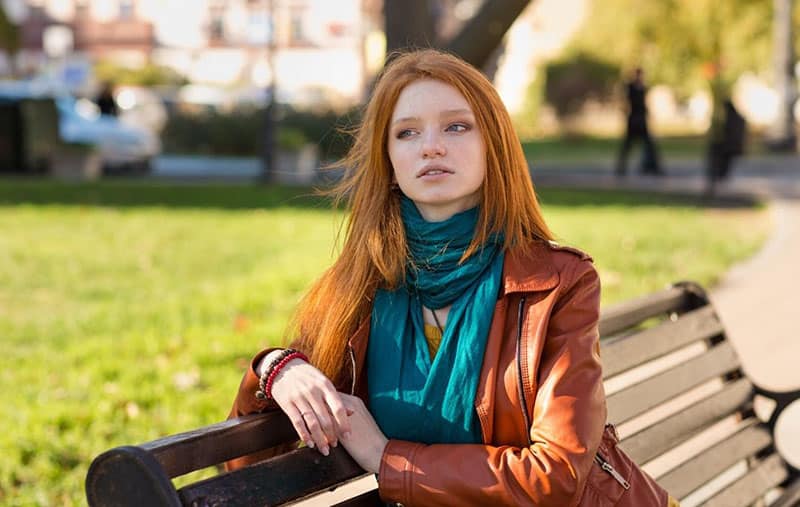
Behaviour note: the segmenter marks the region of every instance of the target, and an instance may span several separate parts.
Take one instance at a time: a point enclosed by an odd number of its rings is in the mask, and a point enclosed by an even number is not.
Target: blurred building
[[[382,27],[381,0],[0,0],[11,7],[21,27],[22,45],[16,68],[29,75],[56,60],[63,66],[77,68],[101,60],[134,67],[150,63],[167,66],[177,71],[201,89],[205,86],[256,94],[271,82],[274,68],[279,99],[292,102],[316,102],[324,100],[349,103],[360,100],[366,81],[382,60],[375,57]]]

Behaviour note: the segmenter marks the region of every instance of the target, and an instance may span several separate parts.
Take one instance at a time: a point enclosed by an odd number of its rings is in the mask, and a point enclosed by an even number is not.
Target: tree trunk
[[[775,86],[779,99],[778,113],[769,133],[768,144],[773,151],[796,151],[796,140],[793,109],[796,98],[796,84],[794,74],[794,61],[792,31],[792,14],[793,0],[774,0],[774,16],[773,20],[774,40],[774,60]]]
[[[407,48],[421,48],[432,47],[436,41],[434,17],[431,6],[428,0],[384,0],[385,29],[387,44],[387,55],[396,50]]]
[[[456,54],[477,68],[483,68],[495,50],[500,44],[506,32],[530,2],[530,0],[486,0],[473,18],[469,20],[461,30],[452,40],[445,44],[439,44],[447,50]]]

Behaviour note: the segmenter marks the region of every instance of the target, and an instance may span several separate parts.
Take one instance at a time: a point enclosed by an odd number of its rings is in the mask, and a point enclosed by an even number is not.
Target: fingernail
[[[314,448],[315,446],[314,442],[313,441],[309,441],[308,443],[307,441],[307,446],[310,448]]]
[[[321,451],[324,456],[328,456],[329,454],[329,448],[326,446],[321,448]]]
[[[334,441],[331,443],[332,447],[337,447],[338,445],[338,441]]]
[[[350,438],[351,434],[351,432],[349,431],[345,431],[342,436],[345,438]]]

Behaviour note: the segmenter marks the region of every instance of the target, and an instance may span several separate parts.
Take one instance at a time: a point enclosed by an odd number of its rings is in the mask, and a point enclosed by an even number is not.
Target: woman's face
[[[402,91],[395,106],[389,125],[388,152],[396,181],[404,194],[414,201],[422,216],[428,221],[443,221],[457,213],[471,208],[478,204],[482,185],[486,171],[486,147],[469,104],[457,89],[440,81],[429,79],[420,79],[406,86]]]

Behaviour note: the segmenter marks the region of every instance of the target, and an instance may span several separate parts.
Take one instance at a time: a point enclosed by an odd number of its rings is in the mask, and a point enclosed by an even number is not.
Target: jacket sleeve
[[[255,394],[259,387],[260,378],[256,373],[256,368],[263,357],[275,350],[279,350],[279,348],[267,348],[258,353],[251,361],[240,383],[233,405],[229,414],[228,419],[256,413],[261,413],[269,410],[278,408],[274,401],[263,400],[256,398]]]
[[[243,377],[228,418],[229,419],[246,415],[265,412],[280,409],[274,401],[261,400],[256,398],[255,394],[259,386],[259,378],[254,370],[262,358],[277,348],[268,348],[258,353],[252,360]],[[256,463],[277,455],[285,453],[296,447],[296,443],[292,442],[263,450],[255,453],[230,460],[225,463],[225,470],[230,471],[235,470],[251,464]]]
[[[600,286],[598,276],[590,261],[573,262],[561,275],[563,292],[558,296],[548,323],[547,335],[538,370],[531,373],[533,386],[538,384],[531,416],[530,438],[532,443],[529,447],[497,446],[478,444],[447,444],[427,445],[391,439],[383,454],[379,474],[379,491],[383,500],[407,505],[501,505],[572,506],[578,503],[604,429],[606,410],[599,353],[598,323]]]

